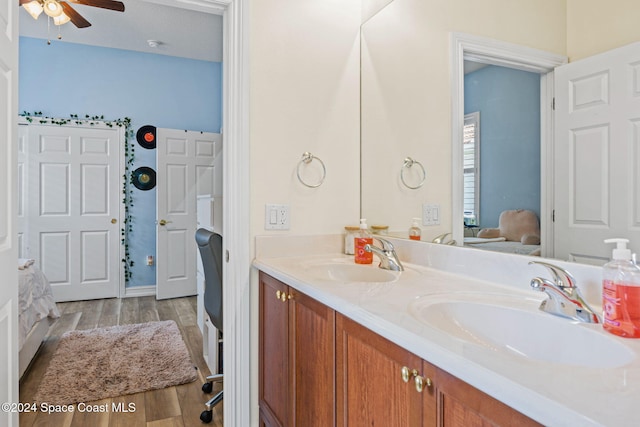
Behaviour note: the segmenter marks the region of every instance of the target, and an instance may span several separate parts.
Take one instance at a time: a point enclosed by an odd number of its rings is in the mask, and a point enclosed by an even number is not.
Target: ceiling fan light
[[[41,4],[37,0],[33,0],[31,1],[22,5],[23,7],[33,18],[37,20],[39,16],[43,11],[43,8]]]
[[[70,21],[70,17],[65,14],[66,13],[62,13],[58,16],[53,18],[53,21],[55,25],[59,26],[67,23]]]
[[[63,12],[62,6],[55,0],[45,0],[44,5],[44,13],[53,18],[60,16]]]

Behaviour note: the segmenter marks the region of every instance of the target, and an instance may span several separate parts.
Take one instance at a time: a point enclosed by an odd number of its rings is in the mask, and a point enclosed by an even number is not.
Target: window
[[[480,112],[476,112],[465,115],[464,119],[463,138],[463,171],[464,197],[463,201],[464,211],[464,222],[466,226],[479,225],[479,218],[480,158]]]

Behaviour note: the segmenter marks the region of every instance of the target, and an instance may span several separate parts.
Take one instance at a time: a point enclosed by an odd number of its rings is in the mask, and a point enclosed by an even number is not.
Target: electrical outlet
[[[440,209],[439,205],[435,204],[423,204],[423,210],[422,221],[423,225],[440,225]]]
[[[290,230],[290,222],[289,205],[279,204],[265,204],[265,230]]]

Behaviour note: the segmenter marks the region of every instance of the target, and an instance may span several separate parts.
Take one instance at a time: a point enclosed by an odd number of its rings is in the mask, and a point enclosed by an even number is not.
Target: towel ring
[[[422,187],[426,179],[426,172],[424,166],[418,161],[414,160],[407,156],[404,160],[403,165],[401,169],[400,175],[402,183],[408,188],[413,190],[418,189]],[[408,184],[405,180],[404,176],[404,172],[414,166],[414,165],[418,165],[420,167],[422,174],[422,178],[420,182],[417,186],[412,186]]]
[[[313,155],[309,152],[304,152],[300,161],[297,166],[297,176],[300,182],[304,185],[310,188],[316,188],[320,186],[324,181],[326,177],[326,168],[324,162],[319,158]],[[322,175],[318,182],[314,184],[310,184],[304,181],[300,173],[300,169],[303,164],[310,164],[313,160],[317,160],[320,164],[322,168]]]

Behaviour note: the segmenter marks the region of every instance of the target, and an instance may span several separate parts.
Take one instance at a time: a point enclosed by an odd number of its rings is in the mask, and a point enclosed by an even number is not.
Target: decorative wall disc
[[[156,173],[153,169],[149,167],[144,166],[136,169],[132,174],[132,182],[135,187],[141,190],[147,191],[154,188],[156,184]]]
[[[156,126],[146,125],[139,128],[136,135],[137,142],[144,148],[149,149],[156,149]]]

